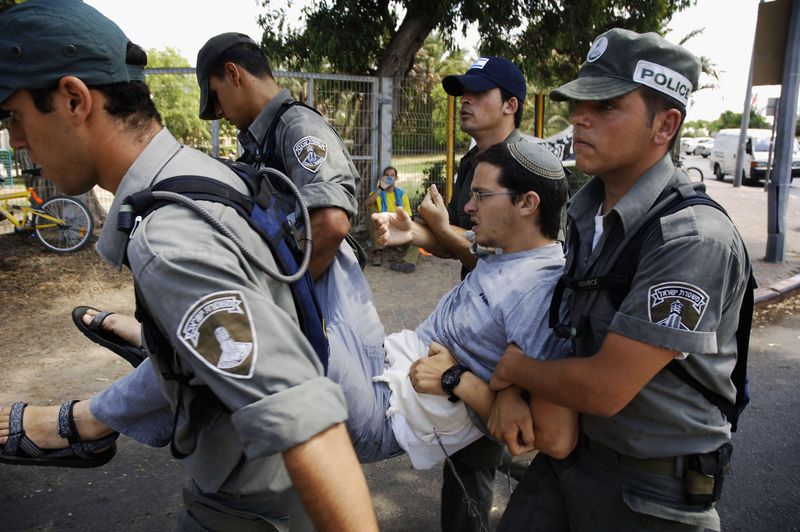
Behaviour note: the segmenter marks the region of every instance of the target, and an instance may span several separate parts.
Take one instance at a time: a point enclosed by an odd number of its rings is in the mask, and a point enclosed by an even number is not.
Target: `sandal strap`
[[[106,317],[114,313],[110,311],[102,311],[95,315],[89,324],[88,327],[91,331],[96,332],[101,331],[102,324]]]
[[[11,407],[9,414],[9,435],[3,449],[3,453],[9,455],[17,454],[16,453],[25,434],[22,426],[23,414],[26,403],[20,402],[16,402]]]
[[[59,411],[59,422],[58,427],[59,435],[69,441],[69,449],[77,456],[84,459],[91,459],[99,451],[113,444],[119,435],[119,433],[115,432],[105,437],[94,440],[83,440],[80,436],[74,420],[74,406],[77,400],[71,400],[63,402]]]

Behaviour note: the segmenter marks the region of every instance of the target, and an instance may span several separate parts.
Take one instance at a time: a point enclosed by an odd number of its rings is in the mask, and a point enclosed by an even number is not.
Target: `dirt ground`
[[[44,250],[31,235],[19,234],[0,235],[0,256],[13,264],[0,272],[0,291],[3,301],[0,317],[0,372],[3,381],[0,387],[0,404],[7,404],[11,401],[25,400],[35,404],[51,404],[67,397],[81,397],[100,390],[111,381],[129,371],[127,363],[85,339],[74,326],[71,319],[71,308],[81,304],[98,305],[123,311],[133,311],[132,286],[127,272],[118,272],[107,266],[99,259],[91,245],[77,253],[57,254]]]

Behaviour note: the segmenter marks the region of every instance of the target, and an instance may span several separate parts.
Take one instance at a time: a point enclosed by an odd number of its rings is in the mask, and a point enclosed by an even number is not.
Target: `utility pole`
[[[780,105],[778,110],[774,176],[770,183],[768,191],[768,234],[765,261],[770,262],[783,262],[785,258],[785,247],[786,231],[785,222],[791,174],[798,94],[800,86],[800,2],[792,1],[790,9],[790,19],[786,41]]]

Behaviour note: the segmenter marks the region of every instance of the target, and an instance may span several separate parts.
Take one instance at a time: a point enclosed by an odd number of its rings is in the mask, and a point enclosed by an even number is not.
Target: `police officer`
[[[174,448],[188,455],[185,461],[191,480],[185,491],[186,510],[179,518],[179,529],[286,530],[290,513],[296,529],[306,528],[297,495],[317,527],[350,530],[377,529],[366,486],[343,425],[347,413],[341,389],[323,376],[322,366],[297,325],[291,290],[248,264],[238,245],[213,229],[190,210],[170,204],[149,215],[128,238],[108,223],[97,243],[98,253],[117,268],[128,258],[140,302],[152,319],[144,329],[150,355],[158,359],[168,354],[153,347],[168,344],[176,351],[175,380],[161,377],[163,390],[176,414]],[[27,150],[61,189],[70,194],[84,193],[97,183],[117,195],[108,215],[114,220],[125,197],[170,176],[189,174],[208,176],[247,192],[237,177],[222,165],[179,143],[161,126],[142,76],[147,56],[125,36],[117,26],[88,5],[75,0],[52,2],[31,0],[0,15],[0,112],[10,116],[11,146]],[[221,204],[207,202],[204,206],[265,262],[275,268],[271,254],[242,217]],[[33,439],[15,453],[30,454]],[[202,406],[190,417],[191,404]],[[45,460],[59,459],[44,453]]]
[[[704,387],[733,402],[736,392],[730,373],[737,355],[736,331],[750,268],[742,241],[731,221],[713,206],[696,205],[662,218],[655,233],[643,243],[631,288],[616,311],[608,291],[574,290],[569,301],[576,358],[546,363],[525,358],[511,346],[497,367],[491,384],[495,390],[514,382],[535,395],[581,412],[582,445],[562,462],[539,454],[510,500],[499,530],[720,530],[715,506],[730,453],[730,422],[704,395],[665,367],[675,359]],[[551,92],[551,99],[570,101],[577,169],[594,176],[572,199],[568,214],[567,271],[577,279],[602,275],[610,270],[620,243],[665,190],[690,183],[686,175],[673,166],[669,153],[685,115],[690,93],[697,85],[701,65],[689,52],[653,33],[641,34],[615,28],[596,38],[576,79]]]
[[[239,129],[238,139],[245,151],[243,161],[274,167],[286,173],[300,190],[311,214],[313,247],[310,269],[313,278],[317,278],[328,268],[350,227],[349,218],[357,213],[356,195],[360,177],[340,136],[318,112],[294,101],[287,90],[278,87],[267,61],[257,44],[247,36],[239,33],[223,33],[210,39],[198,52],[196,77],[201,90],[200,117],[204,119],[225,118]]]

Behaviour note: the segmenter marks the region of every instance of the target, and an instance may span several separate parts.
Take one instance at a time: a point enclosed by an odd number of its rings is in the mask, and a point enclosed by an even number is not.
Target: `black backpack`
[[[558,282],[553,294],[549,311],[549,323],[559,337],[568,338],[581,333],[558,321],[564,290],[608,290],[613,307],[618,310],[629,291],[638,266],[642,245],[654,233],[662,218],[691,206],[704,205],[714,207],[728,216],[724,208],[707,195],[701,183],[684,185],[663,191],[649,211],[631,230],[628,237],[620,244],[622,248],[613,265],[604,276],[589,276],[579,279],[574,278],[575,261]],[[732,403],[702,384],[688,373],[681,361],[673,360],[665,367],[720,409],[730,423],[732,431],[736,431],[740,415],[750,401],[747,374],[747,362],[754,301],[754,290],[757,286],[751,269],[749,279],[740,310],[736,335],[737,343],[737,360],[730,378],[736,388],[736,401]],[[571,236],[575,239],[577,234],[574,229]]]

